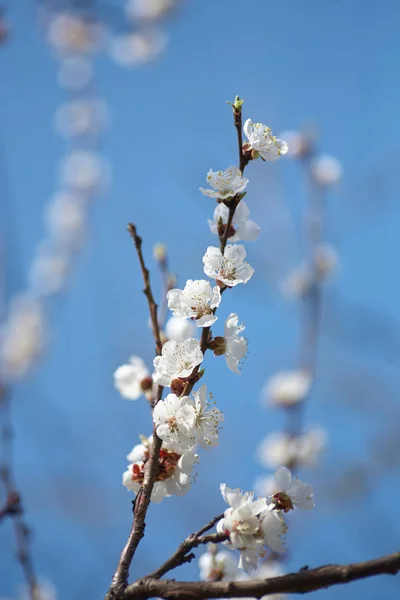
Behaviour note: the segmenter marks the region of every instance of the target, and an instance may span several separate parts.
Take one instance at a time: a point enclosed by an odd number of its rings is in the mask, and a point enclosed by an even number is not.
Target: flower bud
[[[155,259],[156,260],[161,263],[165,263],[167,255],[167,250],[166,245],[162,243],[157,243],[153,248],[153,255]]]

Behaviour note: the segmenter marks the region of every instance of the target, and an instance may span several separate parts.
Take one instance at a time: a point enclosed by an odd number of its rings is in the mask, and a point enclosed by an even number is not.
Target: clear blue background
[[[135,352],[151,363],[153,350],[140,274],[131,240],[125,231],[128,220],[137,223],[158,293],[160,288],[150,250],[160,240],[168,243],[171,265],[181,281],[202,276],[201,258],[207,245],[214,243],[206,222],[215,205],[197,191],[210,167],[223,168],[236,163],[236,140],[229,108],[223,103],[238,94],[245,98],[244,115],[268,123],[276,132],[312,121],[322,132],[321,148],[342,160],[345,180],[329,196],[328,239],[337,246],[341,264],[337,278],[326,296],[318,379],[307,412],[308,422],[325,426],[331,441],[317,470],[302,473],[315,487],[317,507],[312,514],[298,515],[290,529],[287,569],[367,559],[399,549],[399,354],[399,228],[400,90],[398,80],[400,6],[396,0],[191,0],[166,26],[172,40],[161,60],[145,68],[126,72],[102,55],[96,62],[97,86],[112,110],[112,126],[103,139],[102,151],[113,163],[113,180],[110,192],[93,207],[89,238],[66,296],[54,309],[52,348],[35,372],[15,389],[13,398],[16,474],[34,533],[33,550],[36,570],[56,583],[60,600],[100,599],[105,593],[130,526],[130,495],[120,483],[126,454],[151,424],[145,402],[126,403],[113,388],[113,370]],[[187,534],[223,509],[218,483],[249,489],[261,469],[255,462],[255,446],[268,431],[282,426],[282,416],[260,408],[259,392],[268,374],[295,365],[298,326],[296,306],[283,301],[277,292],[277,277],[298,262],[298,242],[284,219],[286,201],[296,224],[305,193],[300,169],[287,158],[274,165],[258,162],[249,166],[248,205],[262,229],[259,241],[248,245],[250,261],[257,270],[251,282],[224,297],[221,318],[235,310],[246,325],[251,348],[240,379],[226,369],[222,359],[206,358],[207,384],[227,417],[218,450],[202,453],[196,484],[185,498],[171,498],[150,509],[147,532],[132,568],[132,578],[157,566]],[[8,13],[13,35],[0,50],[0,105],[2,226],[8,240],[12,290],[21,290],[35,246],[43,234],[42,212],[57,185],[58,161],[66,149],[52,129],[52,115],[66,96],[56,83],[56,65],[36,27],[34,2],[9,2]],[[387,577],[315,593],[315,598],[354,598],[395,600],[399,595],[400,579]],[[0,527],[0,593],[11,596],[22,576],[15,555],[10,521]],[[195,561],[174,576],[197,578]]]

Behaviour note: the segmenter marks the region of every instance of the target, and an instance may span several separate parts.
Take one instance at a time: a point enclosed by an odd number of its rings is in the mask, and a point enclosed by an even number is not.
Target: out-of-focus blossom
[[[267,468],[274,468],[280,465],[290,466],[294,463],[304,466],[311,466],[315,465],[319,456],[325,447],[326,443],[326,433],[322,428],[315,427],[303,434],[294,437],[282,432],[272,432],[265,437],[260,444],[257,451],[257,455],[260,463]]]
[[[128,0],[125,8],[127,16],[133,20],[154,21],[161,19],[173,9],[177,5],[177,0]]]
[[[38,247],[37,254],[32,264],[29,275],[33,290],[39,295],[48,295],[60,292],[66,285],[70,271],[71,262],[68,254],[60,245],[49,243],[45,243]]]
[[[173,316],[167,321],[165,328],[165,332],[168,339],[176,341],[183,341],[195,335],[195,328],[191,321],[184,318],[180,318]]]
[[[84,150],[75,150],[65,157],[61,163],[61,177],[64,184],[77,192],[89,194],[97,192],[107,184],[110,174],[110,166],[103,159],[94,153]]]
[[[289,298],[295,298],[307,295],[312,286],[313,280],[311,272],[305,266],[301,266],[292,271],[283,281],[281,287],[282,292]]]
[[[246,251],[244,246],[235,244],[230,244],[226,246],[223,255],[218,247],[208,246],[206,253],[203,257],[204,271],[207,276],[223,283],[228,287],[232,287],[242,283],[247,283],[254,273],[254,269],[245,261],[246,255]]]
[[[311,170],[313,178],[319,185],[328,187],[338,183],[342,176],[342,171],[343,171],[341,163],[334,157],[327,155],[321,155],[314,158],[311,165]]]
[[[250,576],[244,573],[239,575],[235,580],[245,581],[250,579],[263,579],[263,580],[284,575],[284,572],[279,563],[275,561],[267,560],[260,564],[256,570],[252,572]],[[284,600],[288,597],[286,595],[278,593],[279,594],[270,594],[267,596],[263,596],[260,600]],[[242,598],[242,600],[255,600],[250,598]]]
[[[65,55],[72,54],[84,54],[92,52],[98,48],[104,36],[104,30],[99,24],[86,20],[79,15],[70,11],[55,13],[51,16],[48,26],[48,31],[47,35],[49,44],[57,54]]]
[[[143,394],[152,389],[152,381],[148,370],[143,360],[137,356],[131,356],[128,363],[117,368],[114,374],[114,384],[116,388],[124,398],[131,400],[136,400]]]
[[[153,255],[155,259],[156,260],[161,263],[165,262],[165,261],[167,257],[167,250],[166,245],[162,243],[159,243],[154,245],[153,250]]]
[[[91,63],[84,58],[77,56],[71,56],[63,59],[60,63],[58,73],[58,82],[60,86],[70,91],[79,91],[85,88],[91,80],[93,76],[93,68]]]
[[[55,587],[52,582],[47,579],[43,578],[39,578],[34,589],[33,594],[30,588],[26,585],[20,586],[17,595],[18,600],[57,600],[57,592]]]
[[[153,30],[141,31],[117,36],[112,41],[110,51],[111,56],[116,63],[124,67],[133,67],[142,65],[150,62],[158,58],[165,48],[167,43],[167,39],[165,33],[152,29]]]
[[[275,374],[268,380],[263,392],[263,397],[265,402],[278,406],[290,406],[302,401],[307,395],[311,387],[312,379],[309,372],[301,370],[295,371],[282,371]]]
[[[257,158],[258,154],[264,161],[274,161],[288,152],[288,146],[285,141],[277,138],[272,133],[271,129],[261,123],[253,123],[251,119],[247,119],[243,128],[248,141],[244,146],[248,145],[253,152],[253,158]]]
[[[242,199],[236,209],[227,239],[231,242],[236,242],[241,240],[246,241],[254,241],[258,236],[261,228],[253,221],[249,218],[250,212],[246,203]],[[229,211],[228,207],[225,204],[221,203],[216,206],[214,211],[213,220],[208,220],[209,225],[212,232],[220,237],[224,235],[228,219]]]
[[[74,248],[80,243],[85,231],[85,222],[84,199],[79,195],[74,193],[64,192],[58,192],[51,200],[48,205],[45,218],[51,239],[63,245]]]
[[[104,127],[107,117],[107,108],[105,102],[98,100],[84,99],[86,100],[77,100],[61,106],[57,111],[55,115],[55,127],[64,137],[73,137],[83,135],[98,133]]]
[[[319,278],[323,279],[331,274],[336,268],[338,263],[338,259],[336,251],[334,247],[330,244],[324,243],[325,244],[320,244],[316,247],[314,255],[315,267]]]
[[[232,554],[226,551],[217,551],[219,552],[208,551],[201,555],[199,560],[200,580],[205,581],[231,581],[235,580],[238,573],[237,563],[232,556]]]
[[[199,188],[203,195],[216,199],[219,201],[228,200],[242,193],[247,186],[248,180],[242,176],[242,172],[235,166],[231,166],[224,171],[214,171],[210,169],[207,175],[207,183],[214,189]]]
[[[281,133],[279,137],[286,141],[288,148],[288,155],[297,158],[305,156],[310,152],[312,143],[312,139],[308,136],[299,131],[293,130],[288,130]]]
[[[3,377],[8,380],[13,380],[23,376],[42,352],[45,344],[45,331],[44,314],[41,304],[35,299],[28,296],[18,296],[11,304],[7,321],[0,331],[0,372]]]

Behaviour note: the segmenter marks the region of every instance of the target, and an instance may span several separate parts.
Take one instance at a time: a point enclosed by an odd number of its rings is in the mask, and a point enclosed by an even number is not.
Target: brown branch
[[[143,292],[147,297],[153,333],[156,344],[156,355],[161,355],[162,344],[158,319],[157,314],[157,305],[155,302],[150,283],[150,274],[145,264],[142,252],[142,238],[138,236],[136,226],[130,222],[128,225],[128,230],[134,242],[142,272],[144,284],[145,286]]]
[[[12,473],[13,453],[12,449],[13,433],[11,418],[11,405],[10,392],[0,385],[0,409],[2,422],[1,425],[1,450],[2,458],[0,466],[0,478],[7,496],[6,502],[1,511],[1,519],[7,515],[12,517],[13,526],[15,534],[17,550],[17,557],[22,569],[29,591],[29,596],[33,600],[37,589],[37,582],[30,547],[30,530],[25,520],[24,511],[20,494],[16,489]]]
[[[370,577],[385,574],[396,575],[400,570],[400,551],[396,553],[372,560],[358,563],[342,565],[327,565],[314,569],[308,570],[306,566],[298,572],[279,577],[269,578],[265,580],[257,580],[230,582],[183,582],[171,580],[143,579],[129,586],[121,598],[125,600],[135,600],[158,597],[170,600],[198,600],[206,598],[222,598],[243,597],[260,598],[267,595],[282,593],[295,593],[302,594],[340,584],[344,584]]]
[[[168,559],[156,570],[147,576],[148,578],[159,579],[168,572],[185,563],[189,562],[194,558],[194,554],[190,551],[202,544],[206,544],[211,542],[216,543],[220,542],[226,539],[225,534],[213,534],[206,536],[202,535],[215,526],[217,522],[223,518],[223,513],[213,518],[213,519],[205,526],[196,532],[189,535],[180,545],[172,556]]]
[[[143,483],[137,495],[134,503],[132,527],[127,541],[121,553],[118,565],[113,577],[106,599],[110,600],[118,597],[128,584],[129,569],[136,550],[145,533],[145,521],[148,508],[150,504],[152,492],[157,475],[159,464],[159,458],[162,442],[156,433],[156,428],[153,424],[153,440],[151,446],[149,459],[146,464]],[[150,280],[150,274],[145,264],[142,252],[142,239],[138,236],[135,224],[129,224],[128,229],[136,248],[145,286],[143,291],[147,298],[149,307],[153,333],[156,344],[156,354],[161,355],[162,343],[157,313],[157,305],[154,300]],[[153,403],[153,407],[162,399],[163,386],[158,386]]]

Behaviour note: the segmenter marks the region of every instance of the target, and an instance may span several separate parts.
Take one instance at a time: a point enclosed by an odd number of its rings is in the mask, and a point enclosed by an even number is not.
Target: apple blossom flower
[[[193,397],[192,404],[194,409],[195,419],[194,435],[196,440],[202,447],[207,448],[218,444],[218,436],[220,427],[220,423],[224,420],[223,413],[217,407],[211,405],[207,400],[207,389],[206,385],[202,385],[197,391],[193,391]]]
[[[311,165],[311,172],[314,179],[320,186],[328,187],[337,184],[340,180],[342,176],[342,171],[343,171],[341,163],[334,157],[327,155],[321,155],[314,158]]]
[[[189,396],[179,397],[171,393],[164,399],[159,401],[154,408],[153,415],[153,419],[158,437],[168,444],[172,444],[179,450],[192,448],[195,444],[196,440],[193,434],[196,418],[193,407],[189,402]]]
[[[282,432],[271,432],[264,438],[258,447],[257,454],[259,462],[266,468],[274,468],[281,464],[289,466],[294,463],[304,466],[311,465],[315,465],[319,456],[326,444],[326,433],[320,428],[316,427],[303,434],[294,437]]]
[[[238,572],[237,562],[235,561],[230,553],[222,550],[217,552],[209,551],[201,555],[199,560],[200,580],[205,581],[230,581],[235,580]]]
[[[256,223],[249,218],[250,212],[246,203],[242,199],[238,205],[235,212],[230,230],[227,239],[231,242],[236,242],[240,240],[249,241],[253,241],[258,237],[260,228]],[[208,220],[209,225],[212,233],[217,234],[220,238],[224,235],[226,224],[228,220],[229,210],[225,204],[221,203],[216,206],[214,211],[213,220]]]
[[[283,520],[274,508],[274,504],[268,505],[266,498],[259,498],[255,501],[253,492],[244,493],[237,489],[232,489],[221,483],[221,493],[226,503],[230,506],[224,513],[224,517],[217,523],[217,531],[228,535],[228,540],[222,543],[231,548],[240,550],[240,558],[238,566],[246,572],[257,567],[258,559],[265,554],[265,545],[277,552],[285,551],[281,540],[287,529]]]
[[[163,443],[159,455],[159,468],[151,496],[151,501],[157,503],[161,502],[165,496],[166,497],[173,495],[184,495],[190,488],[192,480],[192,473],[194,465],[198,462],[198,456],[193,449],[182,453],[178,453],[170,449],[168,444]],[[146,438],[142,437],[142,444],[135,446],[128,456],[128,460],[133,458],[137,459],[129,465],[123,475],[123,485],[136,494],[139,490],[144,480],[144,470],[151,451],[152,438]]]
[[[147,391],[152,389],[152,380],[148,370],[143,360],[137,356],[131,356],[128,364],[124,364],[117,368],[114,374],[114,384],[116,388],[124,398],[131,400],[136,400]]]
[[[209,342],[208,347],[214,351],[214,355],[219,356],[224,354],[226,359],[227,364],[230,370],[237,374],[240,374],[239,366],[240,362],[247,353],[247,340],[239,335],[245,328],[244,324],[239,324],[237,314],[231,313],[225,321],[224,332],[224,337],[218,336]]]
[[[183,341],[195,335],[195,328],[191,321],[184,318],[180,318],[173,316],[167,321],[165,328],[165,333],[168,339],[178,341]]]
[[[230,199],[242,193],[247,186],[248,180],[242,176],[242,172],[237,167],[233,166],[223,171],[214,171],[210,169],[207,175],[207,181],[213,189],[199,188],[202,193],[208,197],[215,198],[220,201]]]
[[[283,466],[278,466],[275,472],[275,479],[279,491],[273,495],[272,499],[277,509],[286,512],[293,509],[296,506],[302,509],[308,510],[314,508],[313,491],[310,485],[303,482],[296,477],[294,479],[290,470]]]
[[[162,355],[155,357],[153,363],[155,370],[153,378],[158,385],[170,386],[172,379],[189,377],[195,367],[199,365],[203,359],[203,354],[200,348],[199,342],[194,338],[189,338],[182,342],[170,340],[165,343],[162,348]]]
[[[272,376],[267,382],[263,392],[264,398],[266,401],[276,406],[291,406],[300,402],[306,397],[309,392],[311,386],[312,380],[311,374],[304,370],[297,370],[293,371],[281,371]]]
[[[174,316],[182,318],[190,318],[194,319],[197,327],[209,327],[218,319],[214,314],[214,309],[218,307],[221,301],[221,295],[219,285],[212,288],[209,282],[205,280],[187,280],[186,284],[184,289],[172,289],[167,293],[168,305],[169,309],[173,312]]]
[[[260,123],[253,123],[251,119],[247,119],[244,125],[244,132],[248,140],[249,147],[258,155],[264,160],[273,161],[277,159],[288,152],[288,146],[286,142],[273,136],[270,128]]]
[[[246,253],[244,246],[235,244],[226,245],[223,255],[218,247],[208,246],[206,253],[203,257],[204,271],[209,277],[221,282],[229,287],[233,287],[241,283],[247,283],[254,273],[254,269],[245,261]]]

